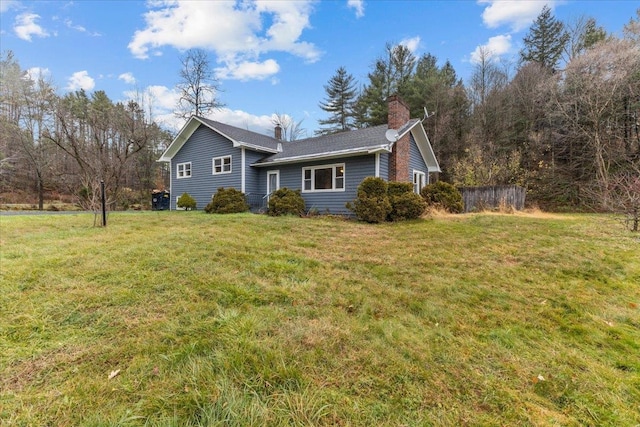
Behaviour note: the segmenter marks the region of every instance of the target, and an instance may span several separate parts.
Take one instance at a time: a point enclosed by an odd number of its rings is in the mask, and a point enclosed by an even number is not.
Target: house
[[[158,160],[170,164],[171,175],[170,192],[172,196],[170,209],[176,209],[177,197],[186,192],[195,198],[199,209],[207,205],[219,187],[236,188],[244,193],[253,211],[266,209],[268,197],[272,192],[282,187],[301,190],[307,209],[336,214],[350,214],[344,204],[355,199],[358,185],[368,176],[380,177],[386,180],[413,182],[416,193],[429,182],[429,174],[441,171],[420,118],[410,120],[408,107],[400,97],[392,96],[388,98],[389,108],[388,124],[290,142],[281,140],[281,128],[276,127],[273,137],[195,116],[191,117]]]

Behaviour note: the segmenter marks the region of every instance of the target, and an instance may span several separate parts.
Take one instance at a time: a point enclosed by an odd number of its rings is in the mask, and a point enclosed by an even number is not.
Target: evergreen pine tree
[[[319,124],[322,128],[316,132],[316,135],[323,135],[346,131],[356,127],[354,123],[355,115],[354,111],[357,92],[355,80],[351,74],[348,74],[344,67],[339,67],[335,74],[324,87],[327,95],[326,100],[319,104],[320,108],[330,114],[330,118],[323,120],[319,120]]]
[[[595,19],[591,18],[587,21],[585,28],[584,37],[584,48],[589,48],[593,46],[597,43],[606,39],[607,38],[607,34],[606,30],[602,27],[597,25]]]
[[[365,87],[358,101],[361,111],[366,111],[366,126],[374,126],[387,123],[387,99],[390,95],[397,94],[406,99],[410,92],[411,80],[415,70],[416,58],[406,46],[386,44],[386,57],[377,59],[372,72],[368,74],[369,80],[369,85]]]
[[[569,36],[565,30],[564,24],[553,16],[549,7],[545,5],[540,13],[530,28],[529,32],[523,40],[524,44],[524,48],[520,51],[521,62],[535,62],[550,70],[555,71],[558,62],[563,52]]]

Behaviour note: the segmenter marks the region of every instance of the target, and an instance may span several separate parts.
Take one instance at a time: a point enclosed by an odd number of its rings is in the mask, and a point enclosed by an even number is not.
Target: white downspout
[[[245,194],[245,186],[246,188],[245,179],[245,147],[241,147],[241,192]]]
[[[170,211],[172,210],[171,205],[172,207],[173,193],[172,189],[173,179],[173,166],[172,159],[169,160],[170,176],[170,184],[169,188],[170,202]]]
[[[375,177],[380,177],[380,153],[378,152],[376,153],[375,154]]]

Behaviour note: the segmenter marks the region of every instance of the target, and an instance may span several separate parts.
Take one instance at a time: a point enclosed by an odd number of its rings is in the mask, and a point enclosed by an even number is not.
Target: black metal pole
[[[106,216],[106,203],[105,188],[105,184],[103,179],[101,182],[101,192],[102,212],[102,221],[103,227],[106,227],[107,223]]]

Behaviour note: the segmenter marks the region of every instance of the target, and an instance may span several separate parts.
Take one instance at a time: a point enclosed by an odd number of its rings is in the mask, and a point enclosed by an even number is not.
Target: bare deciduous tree
[[[56,95],[52,84],[44,79],[42,75],[36,76],[30,76],[26,71],[22,70],[10,51],[2,60],[0,73],[2,90],[1,98],[2,110],[2,134],[3,144],[8,144],[0,151],[11,152],[9,159],[2,162],[3,170],[13,165],[19,173],[12,176],[14,184],[20,188],[31,182],[35,183],[39,209],[43,210],[44,200],[45,182],[50,176],[48,165],[52,162],[52,154],[47,140],[42,137],[43,130],[51,123]]]
[[[87,209],[95,210],[97,182],[104,181],[108,192],[108,204],[114,208],[128,170],[133,160],[139,153],[147,148],[157,136],[158,129],[147,121],[143,109],[136,103],[131,101],[126,104],[119,103],[113,104],[104,92],[98,91],[89,98],[81,91],[66,96],[60,102],[57,108],[55,128],[47,132],[47,137],[74,162],[75,167],[67,173],[69,179],[68,186],[79,194],[79,202]]]
[[[628,144],[625,140],[626,118],[626,106],[630,95],[640,93],[640,47],[627,40],[611,39],[594,46],[568,64],[560,91],[556,110],[561,116],[567,132],[566,139],[572,144],[578,144],[578,148],[572,151],[570,161],[580,165],[581,178],[592,183],[594,200],[601,208],[608,209],[610,204],[609,194],[611,177],[617,168],[627,163],[630,155]]]
[[[611,177],[609,193],[611,207],[613,211],[624,215],[624,220],[625,224],[631,231],[638,232],[640,228],[640,162],[635,162],[635,164],[629,166],[626,171],[618,173]]]
[[[564,56],[566,64],[582,53],[587,49],[599,42],[607,38],[607,34],[603,27],[598,26],[596,20],[582,15],[566,25],[567,37],[567,41],[564,47]]]
[[[306,129],[302,128],[302,123],[304,119],[296,122],[294,118],[286,114],[274,113],[272,116],[272,123],[276,126],[280,126],[282,133],[282,139],[285,141],[295,141],[304,137],[308,134]]]
[[[201,116],[206,116],[212,111],[224,105],[218,101],[219,86],[209,62],[206,52],[202,49],[189,49],[181,58],[180,81],[177,86],[180,93],[180,97],[178,102],[176,115],[186,119],[192,115]]]

